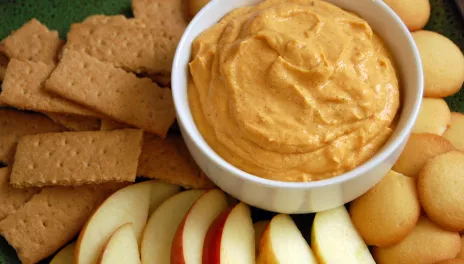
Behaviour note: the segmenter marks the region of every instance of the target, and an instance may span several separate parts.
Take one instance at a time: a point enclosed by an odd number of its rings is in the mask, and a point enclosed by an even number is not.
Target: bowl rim
[[[418,89],[413,102],[411,113],[404,126],[398,131],[393,131],[397,134],[396,139],[387,141],[379,151],[372,157],[365,162],[351,170],[336,176],[329,178],[315,181],[303,182],[289,182],[267,179],[251,174],[236,167],[224,159],[212,149],[200,133],[192,116],[193,125],[197,128],[195,132],[185,128],[186,117],[182,113],[181,108],[186,108],[187,113],[191,115],[190,105],[183,105],[177,95],[178,86],[186,86],[188,83],[180,84],[177,79],[177,72],[182,70],[185,65],[180,65],[180,60],[184,53],[184,49],[191,49],[191,43],[187,43],[187,37],[202,17],[213,11],[216,5],[223,2],[227,2],[230,0],[211,0],[192,20],[186,29],[180,41],[176,50],[172,67],[171,80],[172,78],[171,86],[173,99],[178,122],[181,127],[183,137],[188,136],[195,146],[201,153],[205,157],[211,162],[217,164],[220,168],[241,179],[246,181],[250,181],[258,185],[266,186],[272,188],[299,189],[311,189],[340,184],[361,176],[378,166],[394,153],[409,136],[419,113],[420,106],[422,101],[424,80],[421,59],[418,50],[408,29],[399,16],[386,4],[382,1],[373,1],[382,9],[398,24],[408,45],[407,49],[411,49],[414,60],[413,64],[416,68],[414,76],[417,78]],[[202,142],[200,143],[192,134],[199,138]],[[405,104],[403,100],[403,109]]]

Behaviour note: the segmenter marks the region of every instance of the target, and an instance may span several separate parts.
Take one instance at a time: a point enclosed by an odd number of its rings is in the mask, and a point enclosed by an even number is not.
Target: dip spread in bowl
[[[303,182],[326,179],[349,171],[365,162],[382,147],[392,133],[391,127],[400,106],[399,84],[392,59],[388,51],[366,21],[353,14],[324,1],[296,0],[287,1],[267,0],[256,6],[244,7],[232,11],[219,22],[198,36],[193,42],[188,91],[190,108],[197,127],[208,144],[224,159],[241,170],[260,177],[280,181]]]

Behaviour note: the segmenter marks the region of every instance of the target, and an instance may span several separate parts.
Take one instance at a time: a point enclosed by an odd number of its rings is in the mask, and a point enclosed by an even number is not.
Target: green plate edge
[[[132,15],[130,0],[97,0],[93,1],[89,0],[82,1],[58,0],[39,1],[31,0],[0,0],[0,39],[3,39],[13,31],[32,18],[36,18],[50,28],[59,31],[61,38],[65,39],[70,25],[75,22],[80,21],[91,15],[98,14],[112,15],[121,14],[131,17]],[[430,0],[432,13],[426,29],[438,32],[448,37],[464,52],[464,22],[452,0]],[[15,252],[4,239],[0,237],[0,264],[20,264]],[[309,240],[309,233],[313,215],[310,214],[306,215],[298,215],[292,216],[307,240]],[[452,111],[464,113],[464,88],[459,93],[446,99]],[[269,219],[275,214],[254,208],[252,210],[253,219],[257,220],[262,219]],[[50,259],[46,259],[40,263],[49,263]]]

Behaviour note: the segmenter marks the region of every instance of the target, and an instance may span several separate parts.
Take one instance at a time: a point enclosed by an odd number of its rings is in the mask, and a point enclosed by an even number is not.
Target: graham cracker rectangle
[[[141,154],[139,160],[139,165],[137,171],[138,175],[167,182],[173,184],[189,188],[208,188],[214,186],[214,185],[205,175],[196,164],[190,154],[181,136],[179,135],[171,134],[164,140],[153,135],[145,135]]]
[[[40,114],[25,112],[9,109],[0,109],[0,161],[7,164],[11,163],[13,159],[17,144],[20,138],[26,135],[32,135],[41,133],[66,131],[66,128],[54,122],[45,116]]]
[[[34,188],[20,189],[12,187],[9,183],[10,170],[7,166],[3,168],[0,168],[0,221],[7,217],[9,215],[13,213],[29,200],[32,196],[41,190],[38,188]]]
[[[83,20],[82,24],[99,25],[109,25],[116,26],[129,27],[133,27],[146,28],[147,27],[146,23],[142,20],[134,18],[127,18],[123,15],[115,15],[111,16],[101,15],[94,15],[88,17],[84,20]]]
[[[101,122],[100,130],[106,131],[115,130],[121,129],[130,128],[130,126],[126,124],[121,123],[113,120],[106,119],[102,119]]]
[[[32,19],[16,31],[14,32],[3,41],[5,47],[4,50],[10,59],[29,60],[37,62],[43,62],[47,64],[54,64],[57,60],[58,54],[64,43],[59,37],[57,31],[50,31],[46,26],[41,24],[38,20]]]
[[[2,54],[2,49],[0,46],[0,82],[3,81],[5,74],[6,70],[9,60],[7,56],[3,53]],[[1,43],[0,45],[1,47]]]
[[[119,183],[108,183],[108,184],[84,186],[78,187],[46,187],[39,193],[35,195],[25,204],[14,213],[10,215],[0,222],[0,233],[16,251],[20,260],[24,264],[31,264],[36,263],[52,254],[76,236],[93,212],[103,200],[111,194],[126,185]]]
[[[149,77],[160,86],[163,87],[169,87],[171,84],[171,77],[170,75],[166,75],[159,74],[150,76]]]
[[[68,114],[45,113],[48,117],[57,123],[73,131],[93,131],[100,130],[101,123],[99,118],[93,117],[84,116]]]
[[[22,61],[13,58],[9,63],[6,71],[5,78],[2,85],[2,92],[0,95],[0,100],[6,104],[24,110],[29,110],[41,112],[66,113],[89,116],[99,116],[99,114],[73,102],[49,93],[43,89],[44,83],[53,71],[55,66],[50,64],[46,64],[42,62]]]
[[[126,130],[49,133],[22,137],[19,141],[11,173],[10,182],[13,186],[22,188],[29,187],[56,186],[54,185],[71,186],[110,182],[134,182],[143,138],[143,131],[136,129],[124,129]]]
[[[160,30],[163,27],[170,31],[177,30],[181,32],[177,32],[181,34],[187,26],[189,22],[188,6],[185,0],[132,0],[132,7],[135,18],[143,19],[148,24],[153,27],[159,25]]]
[[[85,53],[102,61],[110,63],[115,66],[130,71],[139,73],[143,72],[152,73],[170,73],[173,59],[177,43],[168,35],[162,35],[157,29],[135,27],[131,26],[116,26],[105,24],[73,24],[67,36],[67,42],[64,48],[65,51],[76,51]]]
[[[97,59],[75,51],[69,51],[64,53],[62,60],[45,84],[45,89],[98,111],[115,120],[164,137],[175,118],[175,111],[170,89],[163,89],[147,78],[139,78],[133,74],[117,68],[108,63],[101,62]]]

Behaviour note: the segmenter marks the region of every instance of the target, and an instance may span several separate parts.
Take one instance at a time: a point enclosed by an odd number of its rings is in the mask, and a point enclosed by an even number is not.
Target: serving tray
[[[77,1],[65,0],[49,0],[45,1],[27,0],[0,0],[0,40],[9,35],[11,31],[17,29],[30,19],[35,17],[50,28],[59,31],[61,38],[65,39],[67,31],[72,23],[80,21],[89,16],[95,14],[103,14],[108,15],[123,14],[129,17],[132,17],[131,5],[130,0],[81,0]],[[460,15],[456,5],[453,0],[430,0],[432,9],[432,13],[426,29],[438,32],[446,36],[456,43],[464,53],[464,20]],[[20,264],[15,252],[4,239],[0,237],[0,264]],[[310,214],[304,215],[296,215],[292,216],[302,232],[306,239],[309,239],[310,230],[312,221],[314,215]],[[456,111],[464,113],[464,88],[459,93],[446,99],[452,111]],[[258,220],[265,219],[269,219],[275,214],[254,208],[252,210],[253,219]],[[42,264],[49,263],[50,258],[41,262]]]

